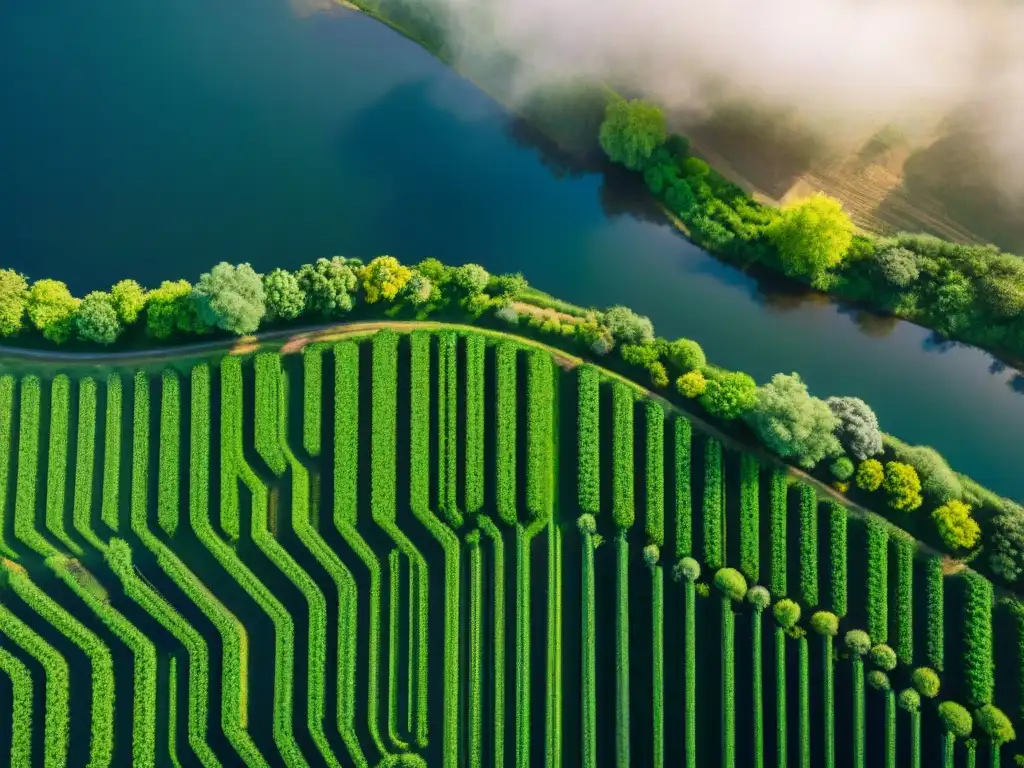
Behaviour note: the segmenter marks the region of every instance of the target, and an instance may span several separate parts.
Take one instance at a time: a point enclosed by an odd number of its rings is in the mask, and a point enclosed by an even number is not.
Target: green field
[[[0,746],[14,766],[105,765],[412,765],[528,767],[950,766],[1012,764],[1011,746],[992,745],[976,715],[972,741],[946,738],[939,703],[996,704],[1016,721],[1022,710],[1024,626],[980,575],[945,565],[884,520],[852,513],[779,463],[735,451],[732,443],[619,377],[496,334],[431,329],[315,344],[290,354],[266,351],[157,370],[41,369],[38,374],[0,375],[0,577]],[[911,673],[920,666],[937,670],[942,690],[915,706]],[[772,609],[787,597],[803,609],[796,625],[781,627]],[[865,630],[871,652],[858,656],[843,640],[849,630]],[[838,636],[819,630],[818,610],[839,618]]]

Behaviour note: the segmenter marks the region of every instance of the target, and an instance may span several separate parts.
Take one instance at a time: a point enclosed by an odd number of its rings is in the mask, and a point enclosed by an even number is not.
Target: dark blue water
[[[0,262],[34,276],[63,278],[78,295],[130,275],[151,286],[166,278],[193,278],[217,260],[248,261],[258,268],[298,265],[324,255],[371,256],[387,252],[409,262],[433,255],[447,262],[477,261],[493,271],[521,270],[533,284],[562,298],[584,304],[624,303],[652,317],[662,335],[695,337],[718,364],[749,371],[762,381],[777,371],[801,373],[817,395],[857,395],[874,405],[885,429],[909,441],[934,445],[960,470],[1002,493],[1024,499],[1019,436],[1024,433],[1024,386],[977,350],[936,348],[923,328],[864,317],[815,297],[780,294],[693,248],[667,226],[612,211],[629,190],[602,173],[557,176],[500,106],[412,43],[357,13],[298,15],[285,0],[177,0],[172,3],[53,0],[46,3],[4,3],[0,12]]]

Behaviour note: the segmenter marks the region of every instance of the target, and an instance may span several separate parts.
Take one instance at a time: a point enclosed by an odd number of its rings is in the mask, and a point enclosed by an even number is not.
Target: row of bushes
[[[770,591],[777,599],[787,595],[787,559],[788,476],[784,471],[777,469],[772,472],[770,491],[770,542],[771,550]]]
[[[577,415],[578,453],[578,502],[581,512],[596,516],[600,510],[600,432],[599,423],[600,401],[600,374],[597,368],[585,364],[578,369],[578,411]]]
[[[664,485],[665,466],[664,453],[665,412],[662,406],[649,399],[645,404],[646,437],[645,442],[645,491],[646,495],[645,522],[647,540],[659,548],[664,547],[665,533]]]
[[[0,648],[0,670],[10,680],[12,721],[11,727],[10,764],[13,768],[29,768],[32,764],[33,693],[32,679],[28,668],[15,656],[5,649]]]
[[[552,514],[554,471],[554,378],[553,361],[547,352],[537,350],[530,352],[527,372],[526,435],[527,464],[526,471],[526,503],[527,513],[531,521],[547,521]]]
[[[463,518],[457,502],[458,454],[458,405],[457,338],[454,333],[445,332],[438,335],[438,458],[438,508],[443,519],[455,530],[463,525]]]
[[[170,536],[175,535],[179,522],[179,502],[180,398],[179,379],[173,371],[167,371],[162,375],[160,426],[159,436],[157,517],[159,526]]]
[[[14,529],[16,537],[32,550],[45,557],[55,550],[35,528],[35,516],[38,482],[39,460],[40,400],[40,382],[36,376],[26,376],[21,380],[20,393],[20,416],[15,504]]]
[[[888,550],[889,534],[886,525],[870,519],[867,524],[867,595],[868,633],[874,643],[885,643],[888,639]]]
[[[486,429],[485,418],[485,341],[482,336],[474,334],[467,337],[465,341],[466,356],[465,471],[465,501],[466,513],[477,515],[483,507],[486,469],[484,451]]]
[[[740,473],[740,559],[739,570],[752,582],[758,582],[760,573],[760,522],[759,489],[760,463],[752,456],[744,452],[741,456]]]
[[[612,516],[615,526],[621,530],[627,530],[633,525],[635,516],[634,485],[634,410],[635,396],[632,389],[622,383],[615,383],[612,388],[613,395],[612,452],[613,465],[612,470]]]
[[[652,587],[651,619],[652,623],[652,655],[651,659],[652,675],[652,768],[665,768],[665,720],[664,711],[665,689],[664,660],[664,571],[657,563],[660,554],[657,545],[649,545],[645,550],[651,571]],[[663,413],[659,405],[658,411]]]
[[[675,499],[676,539],[676,558],[690,557],[692,553],[693,524],[692,515],[691,470],[692,426],[688,420],[678,416],[674,419],[675,455]]]
[[[47,456],[46,497],[45,517],[47,530],[69,551],[81,554],[80,548],[67,534],[63,515],[67,480],[66,476],[68,457],[68,434],[70,418],[70,381],[66,375],[61,374],[54,378],[51,386],[49,446]]]
[[[828,499],[830,554],[829,566],[830,586],[830,594],[832,611],[837,617],[842,618],[846,616],[848,608],[848,581],[847,577],[848,557],[848,515],[847,510],[834,501]]]
[[[705,443],[703,510],[704,560],[708,568],[717,569],[725,566],[725,544],[726,540],[725,519],[725,487],[723,446],[717,439],[709,436]]]
[[[583,543],[581,574],[581,660],[581,720],[582,762],[583,768],[597,768],[597,705],[596,682],[596,612],[593,529],[594,525],[592,513],[586,511],[579,522]],[[589,521],[585,515],[590,515]]]
[[[303,427],[302,431],[303,449],[310,457],[319,457],[322,449],[323,379],[322,347],[316,344],[303,347]]]
[[[817,541],[818,500],[814,488],[806,484],[799,484],[800,504],[800,593],[802,601],[809,606],[815,606],[819,604]]]
[[[78,415],[72,520],[73,526],[80,536],[97,550],[102,551],[103,545],[92,527],[91,516],[93,497],[93,484],[97,421],[97,386],[94,379],[88,377],[79,381]]]
[[[897,535],[894,539],[896,558],[897,581],[895,599],[895,650],[900,663],[910,666],[913,662],[913,577],[914,565],[913,554],[914,542],[906,537]]]
[[[121,377],[114,372],[107,376],[106,387],[105,420],[104,429],[104,446],[101,519],[111,531],[118,531],[119,519],[121,437],[122,401],[123,394]]]
[[[498,343],[496,354],[496,403],[497,421],[495,433],[496,455],[496,501],[498,517],[508,525],[515,525],[518,517],[516,494],[517,482],[516,478],[517,410],[517,355],[515,346],[510,342]]]

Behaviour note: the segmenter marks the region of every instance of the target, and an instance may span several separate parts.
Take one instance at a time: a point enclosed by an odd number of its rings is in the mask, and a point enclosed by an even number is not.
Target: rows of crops
[[[761,457],[737,453],[729,437],[712,434],[627,383],[590,366],[557,365],[547,352],[507,338],[422,330],[306,347],[299,355],[264,351],[180,369],[0,376],[0,746],[13,766],[126,765],[546,766],[801,766],[956,766],[1010,759],[1013,722],[1024,709],[1024,612],[972,571],[950,568],[900,531],[857,513]]]

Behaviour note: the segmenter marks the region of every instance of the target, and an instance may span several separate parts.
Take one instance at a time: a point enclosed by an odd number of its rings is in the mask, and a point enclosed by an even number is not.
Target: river
[[[1019,442],[1024,430],[1023,382],[975,349],[936,345],[921,327],[873,318],[813,296],[779,290],[716,260],[686,242],[669,226],[627,213],[612,201],[630,198],[630,186],[617,175],[599,172],[558,175],[500,105],[414,44],[356,12],[300,15],[284,0],[177,0],[171,3],[49,1],[0,5],[0,233],[0,261],[31,276],[62,278],[79,296],[129,275],[151,286],[166,278],[195,277],[216,260],[248,261],[258,268],[291,267],[333,253],[367,258],[387,252],[409,263],[431,255],[451,263],[478,262],[493,272],[520,271],[540,289],[582,305],[623,303],[651,317],[661,335],[695,337],[717,364],[748,371],[762,382],[775,372],[800,372],[816,395],[859,395],[875,408],[885,429],[908,441],[934,445],[959,469],[1001,493],[1024,500]]]

